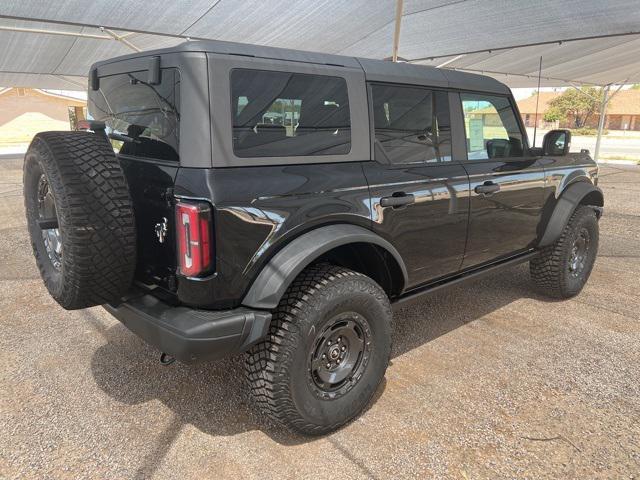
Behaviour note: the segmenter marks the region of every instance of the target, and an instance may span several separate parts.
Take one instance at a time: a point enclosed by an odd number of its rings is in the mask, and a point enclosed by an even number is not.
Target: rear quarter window
[[[100,77],[100,90],[90,92],[89,101],[89,114],[93,119],[105,122],[114,149],[117,153],[161,160],[178,161],[180,110],[179,88],[180,84],[180,74],[176,68],[161,69],[161,82],[153,85],[147,83],[148,71],[136,72]]]
[[[265,70],[235,69],[231,71],[231,116],[234,154],[239,157],[273,157],[335,155],[347,155],[351,149],[351,121],[346,80],[339,77]]]

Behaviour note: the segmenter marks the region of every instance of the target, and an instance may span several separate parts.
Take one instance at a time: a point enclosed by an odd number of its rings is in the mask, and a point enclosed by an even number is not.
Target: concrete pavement
[[[532,293],[526,264],[437,294],[395,314],[393,359],[383,384],[366,413],[339,432],[316,440],[295,436],[264,423],[249,404],[240,357],[203,365],[161,367],[156,353],[100,308],[71,312],[63,311],[47,294],[34,265],[23,220],[20,161],[1,160],[0,165],[0,365],[0,478],[195,478],[451,478],[455,479],[502,478],[638,478],[640,467],[640,323],[638,278],[640,274],[640,168],[602,167],[601,185],[606,195],[606,212],[601,224],[601,247],[595,270],[584,292],[573,300],[553,303]]]

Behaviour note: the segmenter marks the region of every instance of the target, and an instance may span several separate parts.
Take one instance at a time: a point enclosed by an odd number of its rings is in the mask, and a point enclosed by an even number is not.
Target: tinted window
[[[511,157],[521,157],[523,153],[523,137],[512,106],[507,97],[492,96],[480,94],[470,94],[462,93],[461,97],[464,116],[468,156],[468,160]]]
[[[350,116],[346,81],[342,78],[328,76],[257,70],[234,69],[231,75],[233,146],[235,154],[240,157],[277,157],[348,154],[351,146]]]
[[[385,156],[392,163],[416,163],[446,161],[451,160],[451,134],[447,94],[443,92],[435,92],[427,89],[387,85],[372,85],[374,122],[376,142],[376,155]]]
[[[151,85],[146,82],[148,75],[147,71],[110,76],[100,78],[100,91],[90,91],[89,110],[92,118],[105,122],[108,133],[112,133],[120,136],[120,140],[111,139],[117,153],[166,160],[178,160],[179,118],[179,87],[180,77],[177,69],[162,69],[161,74],[161,82],[157,85]]]

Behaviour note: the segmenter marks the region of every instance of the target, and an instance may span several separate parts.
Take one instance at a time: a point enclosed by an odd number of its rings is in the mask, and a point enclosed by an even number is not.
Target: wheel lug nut
[[[331,364],[329,363],[327,363],[326,366],[327,369],[331,368]]]
[[[328,347],[329,346],[331,345],[331,341],[329,339],[327,342]]]
[[[323,360],[326,359],[326,354],[322,354],[322,357],[321,357]]]
[[[336,364],[340,364],[341,360],[339,357],[336,361]]]
[[[344,352],[345,350],[346,352],[346,346],[342,346],[341,350]]]
[[[337,341],[340,342],[342,341],[342,338],[340,337],[338,337]]]

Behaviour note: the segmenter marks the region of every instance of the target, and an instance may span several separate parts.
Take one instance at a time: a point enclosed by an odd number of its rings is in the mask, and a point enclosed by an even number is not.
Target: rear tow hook
[[[175,362],[175,358],[171,356],[166,353],[162,352],[160,358],[160,363],[164,366],[168,366]]]

